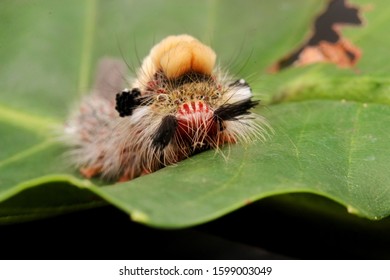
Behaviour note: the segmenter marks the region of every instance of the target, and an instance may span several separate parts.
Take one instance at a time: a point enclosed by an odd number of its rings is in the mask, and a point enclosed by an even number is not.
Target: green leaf
[[[210,220],[261,198],[291,192],[306,192],[325,196],[346,206],[349,212],[374,219],[380,219],[390,214],[389,204],[390,194],[386,189],[377,187],[388,183],[389,176],[385,169],[378,169],[378,165],[386,167],[390,154],[387,150],[388,139],[386,130],[378,130],[378,123],[383,126],[390,125],[390,110],[388,106],[372,104],[366,105],[353,102],[319,101],[309,101],[274,106],[268,118],[273,120],[275,131],[274,138],[266,143],[244,147],[237,145],[223,151],[229,155],[227,162],[220,155],[210,152],[194,157],[177,166],[168,167],[161,171],[126,183],[99,189],[99,194],[110,202],[131,213],[134,220],[161,227],[172,227],[195,224]]]
[[[221,216],[261,198],[288,193],[311,193],[331,199],[345,206],[350,213],[375,220],[390,216],[389,172],[387,168],[390,157],[390,146],[388,127],[390,123],[390,99],[387,57],[387,19],[390,12],[383,0],[353,2],[367,5],[373,2],[373,10],[365,13],[366,23],[363,27],[343,29],[343,34],[363,51],[363,55],[355,70],[338,68],[333,65],[320,64],[304,67],[287,69],[277,74],[268,74],[267,69],[279,59],[297,48],[309,34],[312,21],[325,6],[308,0],[248,1],[124,1],[72,0],[64,2],[44,0],[34,1],[2,1],[0,12],[1,61],[0,76],[0,224],[29,220],[102,205],[109,203],[127,212],[134,220],[157,227],[178,228],[203,223]],[[268,141],[244,145],[238,144],[223,148],[223,155],[208,151],[149,175],[125,183],[110,185],[100,181],[85,180],[64,159],[65,148],[56,139],[70,110],[81,96],[88,93],[98,59],[104,56],[122,57],[135,69],[154,43],[167,35],[189,33],[210,45],[216,50],[220,64],[239,77],[244,77],[251,83],[256,95],[268,103],[268,107],[257,109],[259,113],[265,115],[276,132]]]

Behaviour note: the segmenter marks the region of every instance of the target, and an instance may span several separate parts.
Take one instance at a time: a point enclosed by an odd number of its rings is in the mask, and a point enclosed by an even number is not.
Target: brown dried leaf
[[[348,3],[347,0],[331,0],[328,5],[325,11],[318,16],[314,22],[312,35],[306,41],[303,45],[293,52],[277,62],[269,68],[269,72],[277,72],[292,65],[295,66],[301,66],[314,63],[324,62],[333,63],[342,68],[353,68],[361,57],[361,50],[341,35],[341,29],[346,25],[362,25],[362,22],[359,8]]]

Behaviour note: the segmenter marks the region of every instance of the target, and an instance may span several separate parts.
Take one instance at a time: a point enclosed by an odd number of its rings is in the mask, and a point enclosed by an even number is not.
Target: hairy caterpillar
[[[65,135],[71,148],[70,154],[73,161],[83,175],[88,178],[99,175],[110,180],[125,181],[157,170],[163,167],[177,162],[206,149],[219,149],[224,143],[248,142],[258,139],[264,139],[267,131],[267,124],[263,117],[249,111],[260,102],[253,101],[250,87],[242,78],[235,81],[215,67],[216,55],[213,50],[189,35],[168,36],[151,49],[150,53],[144,60],[130,89],[125,89],[116,94],[105,92],[92,93],[83,99],[79,108],[69,119],[66,124]],[[106,75],[114,75],[112,71]]]

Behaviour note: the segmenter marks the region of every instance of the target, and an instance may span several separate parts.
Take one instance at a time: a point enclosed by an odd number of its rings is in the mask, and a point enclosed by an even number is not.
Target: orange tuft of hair
[[[162,70],[168,78],[176,78],[190,71],[192,71],[204,74],[211,75],[216,59],[216,54],[211,48],[203,44],[191,36],[187,35],[180,35],[176,36],[170,36],[164,39],[151,50],[150,55],[154,65],[158,69]]]

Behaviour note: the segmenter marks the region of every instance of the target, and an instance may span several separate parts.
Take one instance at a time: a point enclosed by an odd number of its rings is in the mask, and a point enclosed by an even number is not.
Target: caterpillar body
[[[189,35],[168,36],[152,48],[149,54],[144,60],[130,89],[125,89],[116,94],[111,92],[95,92],[85,97],[78,108],[66,122],[65,134],[70,150],[71,159],[85,177],[101,176],[109,180],[125,181],[157,170],[165,166],[173,164],[206,149],[219,149],[225,143],[250,142],[256,139],[264,139],[267,133],[268,124],[263,117],[249,111],[260,102],[252,100],[251,87],[242,78],[235,81],[215,67],[216,55],[212,49]],[[115,74],[111,71],[108,76]]]

